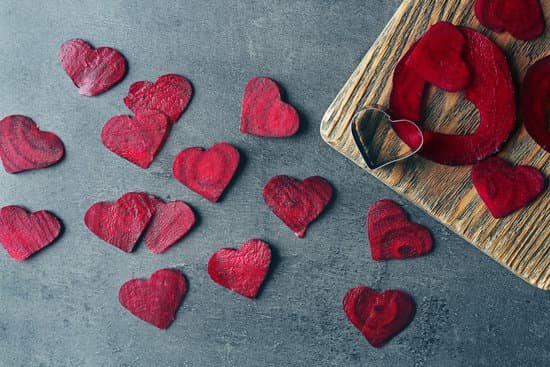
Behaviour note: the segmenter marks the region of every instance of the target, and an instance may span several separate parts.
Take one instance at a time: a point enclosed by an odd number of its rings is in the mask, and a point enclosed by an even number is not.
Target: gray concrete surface
[[[324,1],[318,0],[234,1],[189,0],[151,1],[123,0],[67,1],[0,0],[0,113],[31,115],[43,129],[56,131],[66,144],[66,160],[52,168],[15,175],[0,171],[0,205],[19,204],[34,210],[50,209],[63,219],[66,231],[59,241],[23,264],[16,263],[0,252],[0,366],[482,366],[541,366],[550,364],[550,295],[523,282],[353,165],[322,142],[317,129],[324,110],[392,14],[400,1],[374,0]],[[173,130],[165,146],[149,170],[141,170],[104,149],[98,137],[104,121],[114,115],[128,112],[122,102],[130,83],[170,72],[183,74],[193,82],[196,92],[188,111]],[[183,242],[163,255],[151,255],[142,244],[133,254],[124,254],[93,236],[83,224],[83,214],[93,202],[113,199],[130,190],[144,190],[168,199],[182,199],[192,204],[200,216],[200,224]],[[409,292],[417,302],[418,312],[411,325],[382,349],[373,349],[343,315],[340,302],[346,290],[361,283],[380,289],[400,288]],[[415,219],[432,229],[437,245],[431,255],[413,260],[374,263],[370,258],[364,227],[368,204],[385,197],[401,202]],[[298,239],[265,207],[260,191],[267,179],[276,174],[287,174],[300,178],[321,174],[333,183],[337,194],[327,213],[312,225],[305,239]],[[280,140],[261,139],[239,134],[240,103],[244,84],[254,75],[268,75],[278,80],[302,115],[303,128],[296,137]],[[215,206],[188,190],[171,177],[171,160],[182,148],[196,145],[207,146],[222,140],[237,145],[244,156],[242,168],[221,202]],[[131,277],[146,277],[160,267],[179,267],[187,277],[191,288],[171,328],[163,332],[131,316],[117,302],[118,287]],[[58,46],[73,36],[120,49],[129,61],[129,73],[120,85],[97,98],[80,97],[56,60]],[[259,299],[251,301],[220,288],[209,279],[205,269],[208,258],[218,247],[235,246],[254,236],[267,240],[275,249],[276,261]]]

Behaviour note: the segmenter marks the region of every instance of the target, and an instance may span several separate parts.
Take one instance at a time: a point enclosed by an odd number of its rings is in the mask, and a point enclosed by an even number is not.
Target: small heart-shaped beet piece
[[[550,54],[531,66],[527,72],[523,83],[521,101],[523,118],[525,127],[530,136],[546,151],[550,152],[550,126],[548,122],[550,107]]]
[[[128,281],[122,285],[119,291],[119,303],[134,315],[140,319],[153,325],[160,329],[167,329],[175,319],[175,315],[187,291],[187,285],[184,276],[178,270],[172,269],[160,269],[153,273],[149,280],[133,279]]]
[[[151,252],[157,254],[165,251],[185,236],[195,224],[196,220],[193,209],[183,201],[176,201],[165,203],[158,199],[155,203],[155,214],[149,225],[144,237],[145,244]]]
[[[310,223],[316,219],[321,214],[332,198],[333,189],[330,183],[322,177],[315,176],[299,181],[287,176],[282,175],[271,178],[265,185],[262,192],[265,202],[275,215],[281,219],[299,238],[303,238]]]
[[[148,168],[163,145],[169,132],[169,124],[165,115],[157,111],[141,110],[133,117],[125,115],[114,116],[105,123],[101,133],[101,139],[104,146],[112,152],[142,168]]]
[[[543,13],[539,0],[476,0],[474,7],[475,14],[480,23],[492,30],[496,32],[502,32],[507,31],[515,38],[521,40],[531,40],[537,38],[544,33],[545,25]]]
[[[120,81],[126,73],[126,62],[122,54],[115,49],[107,47],[102,47],[95,49],[85,41],[80,39],[74,39],[64,42],[59,50],[58,56],[61,64],[67,74],[78,88],[79,94],[86,96],[95,96],[107,90]]]
[[[140,192],[131,192],[123,195],[114,203],[108,202],[99,202],[92,205],[85,214],[84,221],[87,227],[98,237],[108,243],[126,252],[131,252],[155,213],[156,199],[149,196],[148,194]]]
[[[261,77],[255,77],[247,83],[243,98],[240,130],[242,133],[265,137],[286,137],[294,135],[299,130],[299,115],[293,106],[282,101],[280,89],[276,82],[269,78]]]
[[[130,86],[128,94],[124,99],[126,106],[136,114],[141,110],[155,110],[161,112],[167,116],[170,122],[175,123],[187,107],[192,97],[193,91],[191,83],[185,78],[179,75],[172,74],[160,76],[154,84],[148,81],[139,81],[134,83]]]
[[[370,344],[374,347],[380,347],[393,337],[403,330],[413,319],[415,312],[415,304],[412,298],[405,292],[398,290],[389,290],[379,293],[372,289],[364,286],[360,286],[351,289],[347,292],[343,300],[343,308],[346,315],[350,321],[356,328],[360,330]]]
[[[31,214],[21,207],[17,206],[7,206],[0,209],[0,242],[12,258],[16,261],[21,262],[50,244],[58,237],[61,231],[61,223],[54,215],[46,211],[39,211]]]
[[[217,143],[207,150],[199,147],[188,148],[180,152],[173,161],[173,173],[176,179],[193,191],[212,202],[217,202],[225,189],[231,181],[239,165],[240,155],[238,149],[227,143]]]
[[[514,167],[504,160],[497,157],[493,157],[476,164],[472,169],[471,176],[473,184],[481,198],[491,213],[493,217],[498,218],[504,217],[526,206],[538,196],[545,189],[545,179],[541,172],[533,167],[523,165]]]
[[[64,146],[60,138],[53,133],[40,131],[35,122],[28,117],[20,115],[12,115],[6,117],[0,121],[0,157],[5,169],[9,173],[14,173],[47,167],[56,163],[62,159],[64,155]]]
[[[385,199],[376,202],[371,205],[368,212],[367,229],[371,250],[372,259],[376,261],[390,259],[402,259],[415,257],[423,255],[431,251],[433,240],[431,234],[424,226],[410,222],[405,212],[398,204],[391,200]]]
[[[272,257],[272,254],[268,244],[261,240],[256,239],[252,239],[243,244],[238,250],[229,248],[222,248],[213,254],[208,263],[208,274],[214,282],[224,287],[251,299],[256,298],[262,284],[268,272]]]

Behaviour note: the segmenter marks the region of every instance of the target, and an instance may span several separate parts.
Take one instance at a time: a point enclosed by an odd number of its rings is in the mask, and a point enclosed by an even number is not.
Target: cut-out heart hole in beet
[[[550,54],[531,66],[527,72],[523,83],[521,100],[522,112],[525,128],[532,138],[546,151],[550,152],[550,126],[548,119],[550,116]]]
[[[407,120],[400,120],[392,121],[389,115],[382,110],[374,107],[369,107],[358,111],[353,117],[351,127],[354,140],[365,162],[370,169],[376,169],[405,159],[415,154],[421,149],[423,142],[423,137],[422,132],[418,126],[412,122]],[[410,129],[409,135],[411,136],[409,143],[413,141],[412,136],[416,130],[417,137],[416,146],[412,147],[404,142],[395,132],[395,126],[399,126],[400,130]]]

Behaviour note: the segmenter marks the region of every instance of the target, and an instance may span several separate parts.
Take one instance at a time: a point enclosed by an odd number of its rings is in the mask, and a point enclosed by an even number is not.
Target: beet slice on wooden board
[[[16,261],[21,262],[50,244],[60,235],[61,229],[61,224],[57,217],[46,211],[41,211],[30,213],[22,207],[13,205],[4,207],[0,211],[0,242],[10,256]]]
[[[294,179],[288,176],[281,175],[271,178],[265,185],[262,192],[265,202],[275,215],[279,218],[300,238],[304,237],[308,226],[312,222],[321,214],[332,198],[333,189],[330,183],[322,177],[317,176],[313,176],[300,181]]]
[[[262,284],[268,272],[272,257],[272,253],[268,244],[261,240],[256,239],[252,239],[243,244],[238,250],[230,248],[222,248],[213,254],[208,263],[208,274],[214,282],[224,287],[251,299],[256,298]]]
[[[128,108],[137,114],[141,110],[155,110],[165,114],[170,122],[175,123],[180,117],[187,107],[192,97],[193,91],[191,83],[185,78],[179,75],[173,74],[168,74],[159,77],[155,83],[147,81],[139,81],[132,84],[129,89],[128,95],[124,98],[124,102]]]
[[[516,108],[513,83],[507,62],[501,50],[489,39],[480,33],[465,27],[459,27],[467,42],[463,54],[464,60],[470,69],[469,82],[464,90],[466,99],[478,109],[480,116],[479,126],[472,134],[453,135],[424,130],[424,144],[419,154],[437,163],[451,165],[466,165],[475,163],[500,150],[514,128],[516,119]],[[394,119],[402,118],[418,122],[422,120],[423,96],[427,83],[417,70],[425,65],[415,65],[408,61],[418,44],[417,42],[405,55],[395,68],[393,79],[393,86],[390,99],[390,111]],[[413,147],[417,139],[415,134],[409,135],[410,130],[403,130],[396,126],[394,131],[408,144]],[[439,59],[439,54],[433,53],[432,58]],[[451,75],[453,70],[448,70]]]
[[[200,147],[196,147],[188,148],[180,152],[175,158],[173,164],[173,173],[176,179],[193,191],[212,202],[217,202],[224,191],[231,181],[239,165],[240,155],[238,150],[233,146],[227,143],[217,143],[207,150]]]
[[[142,168],[148,168],[163,145],[168,135],[170,129],[168,120],[164,114],[156,111],[146,110],[139,110],[135,117],[124,115],[114,116],[105,123],[101,133],[101,139],[104,146],[114,153]]]
[[[265,137],[286,137],[294,135],[298,130],[300,125],[298,113],[293,106],[281,100],[281,92],[280,88],[276,82],[269,78],[263,77],[255,77],[247,83],[243,98],[240,130],[242,133]]]
[[[497,157],[491,157],[475,165],[472,170],[471,175],[473,184],[482,200],[488,208],[493,217],[498,218],[504,217],[526,206],[538,196],[545,189],[545,179],[542,173],[534,167],[523,165],[514,167],[504,160]]]
[[[545,26],[544,18],[540,2],[539,0],[476,0],[474,7],[475,14],[480,23],[486,27],[496,32],[502,32],[507,31],[518,40],[531,40],[539,37],[544,32]]]
[[[550,127],[548,120],[550,109],[550,54],[531,66],[526,75],[523,83],[521,100],[523,120],[527,131],[532,138],[546,151],[550,152]]]
[[[37,169],[47,167],[56,163],[62,159],[64,155],[64,146],[60,138],[53,133],[40,131],[35,122],[28,117],[20,115],[11,115],[4,118],[0,121],[0,157],[5,169],[9,173],[16,173],[28,170]]]
[[[131,192],[123,195],[114,203],[108,202],[99,202],[92,205],[87,211],[84,218],[84,222],[91,232],[106,242],[126,252],[131,252],[154,215],[157,199],[143,192]]]
[[[375,202],[371,205],[368,212],[367,229],[371,250],[372,259],[376,261],[390,259],[402,259],[420,256],[430,252],[432,248],[433,239],[429,231],[423,225],[412,223],[409,221],[405,212],[397,203],[391,200],[386,199]]]
[[[379,293],[372,289],[364,286],[360,286],[351,289],[347,292],[343,300],[343,308],[346,315],[350,321],[364,336],[371,345],[378,348],[385,344],[388,340],[402,331],[413,319],[415,312],[415,304],[412,298],[405,292],[398,290],[389,290]]]
[[[78,93],[85,96],[94,96],[100,94],[110,88],[121,80],[126,73],[126,61],[122,54],[115,49],[108,47],[101,47],[96,49],[82,39],[71,39],[62,44],[59,50],[58,54],[60,62],[64,69],[75,85],[79,88]]]
[[[174,269],[161,269],[154,272],[148,280],[134,279],[128,281],[122,285],[119,291],[119,301],[124,308],[140,319],[155,326],[160,329],[167,329],[175,319],[175,315],[187,291],[187,286],[186,281],[182,273]]]
[[[182,201],[174,201],[165,203],[158,199],[155,202],[155,214],[148,227],[144,237],[145,244],[150,251],[157,254],[165,251],[185,236],[192,228],[195,224],[196,220],[195,214],[193,210],[189,205]]]

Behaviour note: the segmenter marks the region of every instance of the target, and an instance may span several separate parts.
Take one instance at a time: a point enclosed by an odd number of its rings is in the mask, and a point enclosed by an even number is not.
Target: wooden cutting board
[[[430,25],[442,20],[471,27],[489,36],[503,49],[509,61],[513,76],[517,85],[522,81],[528,67],[537,60],[550,53],[550,26],[539,39],[528,42],[516,41],[507,34],[496,34],[481,26],[473,14],[473,0],[405,0],[334,100],[323,117],[320,130],[324,140],[335,149],[434,217],[482,251],[532,285],[548,290],[550,286],[550,189],[548,189],[531,205],[503,219],[495,219],[491,216],[474,189],[470,179],[471,166],[453,167],[436,164],[417,156],[374,171],[368,170],[353,140],[350,130],[350,123],[355,112],[367,106],[388,105],[393,69],[398,61],[414,41],[421,37]],[[478,120],[477,112],[459,93],[451,94],[430,89],[423,126],[442,132],[453,133],[466,133],[474,130]],[[550,155],[534,142],[519,121],[517,130],[499,155],[516,164],[527,164],[539,168],[548,179],[550,175]],[[550,25],[550,1],[543,2],[546,24]]]

